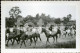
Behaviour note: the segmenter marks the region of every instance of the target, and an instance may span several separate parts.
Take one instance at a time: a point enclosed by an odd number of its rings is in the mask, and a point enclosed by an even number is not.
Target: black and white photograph
[[[61,48],[68,49],[76,49],[76,38],[77,40],[76,35],[77,37],[76,32],[77,27],[76,22],[77,19],[75,18],[77,17],[76,12],[77,10],[75,9],[77,9],[75,5],[71,5],[65,4],[67,5],[63,4],[65,5],[54,4],[51,2],[41,2],[43,3],[39,2],[40,3],[36,2],[37,3],[33,2],[30,2],[32,3],[28,2],[19,3],[17,2],[10,2],[12,3],[7,2],[5,5],[4,3],[6,2],[3,2],[4,5],[1,7],[3,8],[1,12],[3,12],[4,15],[3,16],[5,20],[4,21],[5,25],[4,23],[4,27],[2,27],[4,31],[4,35],[0,35],[4,37],[5,38],[1,38],[4,40],[4,48],[7,49],[63,49]]]

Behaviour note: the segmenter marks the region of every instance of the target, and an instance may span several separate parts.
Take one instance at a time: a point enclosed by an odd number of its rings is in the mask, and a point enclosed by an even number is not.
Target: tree
[[[63,17],[63,23],[66,24],[67,22],[67,21],[66,17]]]
[[[12,7],[9,12],[10,17],[7,18],[6,16],[6,27],[10,27],[14,26],[16,21],[17,21],[17,18],[18,16],[21,12],[19,8],[20,7]]]
[[[6,27],[11,27],[15,25],[15,19],[13,18],[7,18],[6,16]]]
[[[72,15],[70,14],[68,15],[66,16],[68,17],[63,17],[63,23],[66,24],[67,24],[67,21],[68,23],[71,19]]]
[[[20,11],[19,7],[12,7],[9,12],[9,15],[14,18],[16,18],[18,15],[19,14],[22,12]]]
[[[68,16],[67,14],[67,18],[69,22],[70,21],[72,16],[70,13]]]
[[[43,19],[46,17],[45,14],[42,13],[40,17]]]
[[[39,14],[36,14],[36,18],[39,18]]]
[[[57,24],[60,24],[61,23],[61,19],[59,18],[57,18],[53,21]]]

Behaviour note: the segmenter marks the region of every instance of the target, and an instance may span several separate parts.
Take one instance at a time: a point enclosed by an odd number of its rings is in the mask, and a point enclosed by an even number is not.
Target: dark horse
[[[12,45],[13,45],[15,41],[16,40],[19,45],[21,34],[22,36],[23,31],[19,30],[20,32],[20,34],[17,34],[18,29],[13,29],[13,32],[10,32],[9,28],[8,30],[7,28],[6,33],[10,34],[7,36],[8,35],[4,36],[7,38],[5,39],[7,42],[6,46],[8,46],[8,43],[11,39]],[[13,40],[13,41],[12,42],[12,40]]]
[[[47,38],[46,45],[48,41],[50,44],[49,39],[51,37],[53,37],[54,42],[55,41],[55,37],[56,37],[56,41],[57,43],[58,34],[62,35],[61,34],[61,32],[58,28],[57,31],[55,34],[51,34],[48,32],[47,31],[45,28],[42,28],[42,32],[44,32]]]
[[[21,37],[20,49],[22,45],[24,42],[24,44],[26,48],[25,40],[31,39],[30,40],[31,43],[30,44],[31,46],[33,39],[34,41],[36,46],[36,43],[38,39],[39,38],[41,42],[40,34],[38,33],[34,33],[30,35],[26,35],[24,32]]]

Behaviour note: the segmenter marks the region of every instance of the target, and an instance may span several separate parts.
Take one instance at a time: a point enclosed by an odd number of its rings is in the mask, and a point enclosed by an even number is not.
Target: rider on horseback
[[[53,26],[52,24],[49,28],[50,31],[52,31]]]
[[[53,29],[53,26],[55,25],[51,25],[48,29],[49,33],[52,34],[53,32],[52,33]]]

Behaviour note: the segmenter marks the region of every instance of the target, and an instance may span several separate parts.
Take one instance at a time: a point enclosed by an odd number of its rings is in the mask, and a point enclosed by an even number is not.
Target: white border
[[[42,53],[49,52],[79,52],[80,50],[79,51],[80,47],[80,31],[79,33],[80,29],[80,5],[79,7],[80,3],[79,1],[72,1],[74,2],[70,1],[71,2],[67,1],[52,1],[54,2],[50,1],[46,2],[48,1],[42,1],[40,2],[47,3],[53,3],[55,5],[59,4],[62,5],[76,5],[76,18],[77,16],[76,21],[76,49],[54,49],[56,48],[52,49],[5,49],[5,39],[4,41],[5,35],[5,20],[4,16],[5,16],[3,12],[4,5],[11,3],[16,3],[14,4],[19,3],[26,3],[24,2],[29,3],[34,3],[32,2],[37,3],[40,1],[31,1],[33,2],[29,1],[24,1],[26,2],[22,1],[1,1],[1,52],[4,53],[23,53],[27,52],[28,53],[32,53],[30,52],[34,53],[41,52],[39,53],[44,52]]]

